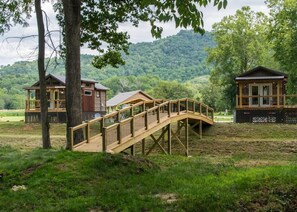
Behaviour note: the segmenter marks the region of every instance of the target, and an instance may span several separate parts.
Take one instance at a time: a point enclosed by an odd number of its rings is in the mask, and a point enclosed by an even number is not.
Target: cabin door
[[[93,94],[94,95],[92,90],[84,90],[82,102],[83,108],[83,112],[93,112],[95,109],[94,104],[95,106],[94,98]]]
[[[249,105],[252,107],[267,107],[271,106],[271,101],[272,89],[272,85],[270,84],[251,84],[249,90],[249,94],[250,98],[249,99]]]

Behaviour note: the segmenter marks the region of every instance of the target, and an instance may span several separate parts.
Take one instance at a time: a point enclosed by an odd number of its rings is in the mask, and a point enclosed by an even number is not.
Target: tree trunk
[[[51,148],[50,135],[49,131],[50,125],[49,127],[48,112],[48,105],[46,93],[45,69],[45,31],[44,27],[43,16],[41,6],[41,0],[35,0],[35,6],[37,22],[38,30],[38,66],[39,77],[40,89],[40,98],[41,114],[42,136],[43,149],[44,148]]]
[[[73,127],[82,123],[82,111],[81,88],[81,81],[80,58],[80,29],[81,19],[80,15],[81,9],[81,0],[62,0],[63,6],[65,22],[65,34],[66,56],[66,100],[67,122],[67,148],[71,147],[70,146],[70,132],[69,127]],[[77,143],[81,136],[81,132],[74,135],[74,143]]]

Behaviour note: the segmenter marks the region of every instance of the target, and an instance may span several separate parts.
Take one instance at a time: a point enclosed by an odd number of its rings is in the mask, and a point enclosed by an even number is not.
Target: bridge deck
[[[105,151],[113,153],[120,152],[130,147],[163,128],[175,122],[186,119],[192,122],[200,121],[211,126],[214,123],[213,118],[213,109],[206,107],[203,114],[203,105],[200,103],[198,111],[195,110],[195,103],[193,100],[192,108],[189,107],[189,100],[185,100],[185,105],[181,104],[182,100],[178,100],[172,103],[172,101],[162,103],[156,106],[153,105],[152,107],[135,115],[133,113],[133,105],[131,110],[132,115],[127,118],[120,119],[121,113],[127,112],[127,109],[120,111],[115,115],[118,119],[117,122],[106,127],[102,127],[104,124],[104,118],[109,118],[113,116],[108,115],[99,120],[101,124],[102,131],[91,138],[91,125],[98,121],[98,120],[94,120],[82,125],[81,127],[76,127],[72,132],[79,129],[86,128],[87,139],[73,148],[74,151],[93,152],[100,152]],[[176,103],[176,108],[172,107]]]

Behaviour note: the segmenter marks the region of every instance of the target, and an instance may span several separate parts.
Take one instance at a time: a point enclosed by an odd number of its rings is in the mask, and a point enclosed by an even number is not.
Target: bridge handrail
[[[171,114],[174,113],[180,114],[182,112],[198,113],[202,115],[211,120],[214,120],[214,109],[200,102],[186,98],[174,100],[161,100],[159,99],[140,102],[130,106],[117,111],[111,113],[104,116],[93,119],[81,124],[74,127],[70,127],[71,139],[71,144],[70,149],[72,149],[79,145],[83,142],[88,143],[92,138],[101,134],[103,137],[103,150],[106,150],[107,145],[105,139],[106,141],[106,132],[112,129],[118,128],[116,132],[120,134],[121,126],[129,121],[131,124],[131,133],[132,137],[135,133],[134,119],[139,117],[144,116],[144,122],[146,129],[148,126],[148,113],[154,111],[158,111],[153,115],[156,115],[157,122],[160,122],[160,114],[161,108],[168,113],[168,117],[171,117]],[[75,144],[74,143],[75,138],[74,137],[79,130],[82,131],[84,130],[84,135],[85,139],[83,139]],[[99,121],[100,127],[99,132],[92,136],[92,126]],[[114,117],[115,117],[116,122],[108,126],[104,121]],[[130,110],[129,117],[125,117],[122,121],[121,119],[121,114]],[[134,115],[134,108],[142,106],[142,111]],[[189,103],[193,105],[189,108]],[[146,106],[151,107],[146,110]],[[181,104],[182,101],[185,104]],[[196,108],[197,105],[200,108]],[[121,135],[120,138],[121,141]]]

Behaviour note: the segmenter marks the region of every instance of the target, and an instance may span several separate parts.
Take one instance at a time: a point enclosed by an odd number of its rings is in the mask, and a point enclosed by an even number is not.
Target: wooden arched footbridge
[[[213,109],[202,103],[188,99],[181,99],[177,100],[172,100],[168,101],[162,100],[146,101],[138,103],[123,109],[89,121],[80,125],[70,128],[71,138],[71,149],[75,151],[96,152],[103,152],[118,153],[130,148],[133,155],[135,151],[135,146],[138,142],[142,142],[142,154],[148,154],[157,146],[166,154],[171,154],[171,141],[174,137],[185,151],[188,156],[188,132],[195,127],[199,126],[199,133],[193,132],[200,137],[202,136],[202,125],[214,125]],[[145,137],[151,137],[154,143],[149,149],[145,148]],[[173,131],[172,124],[177,122],[177,129]],[[183,142],[180,135],[183,129],[185,131]],[[160,131],[158,138],[153,134]]]

